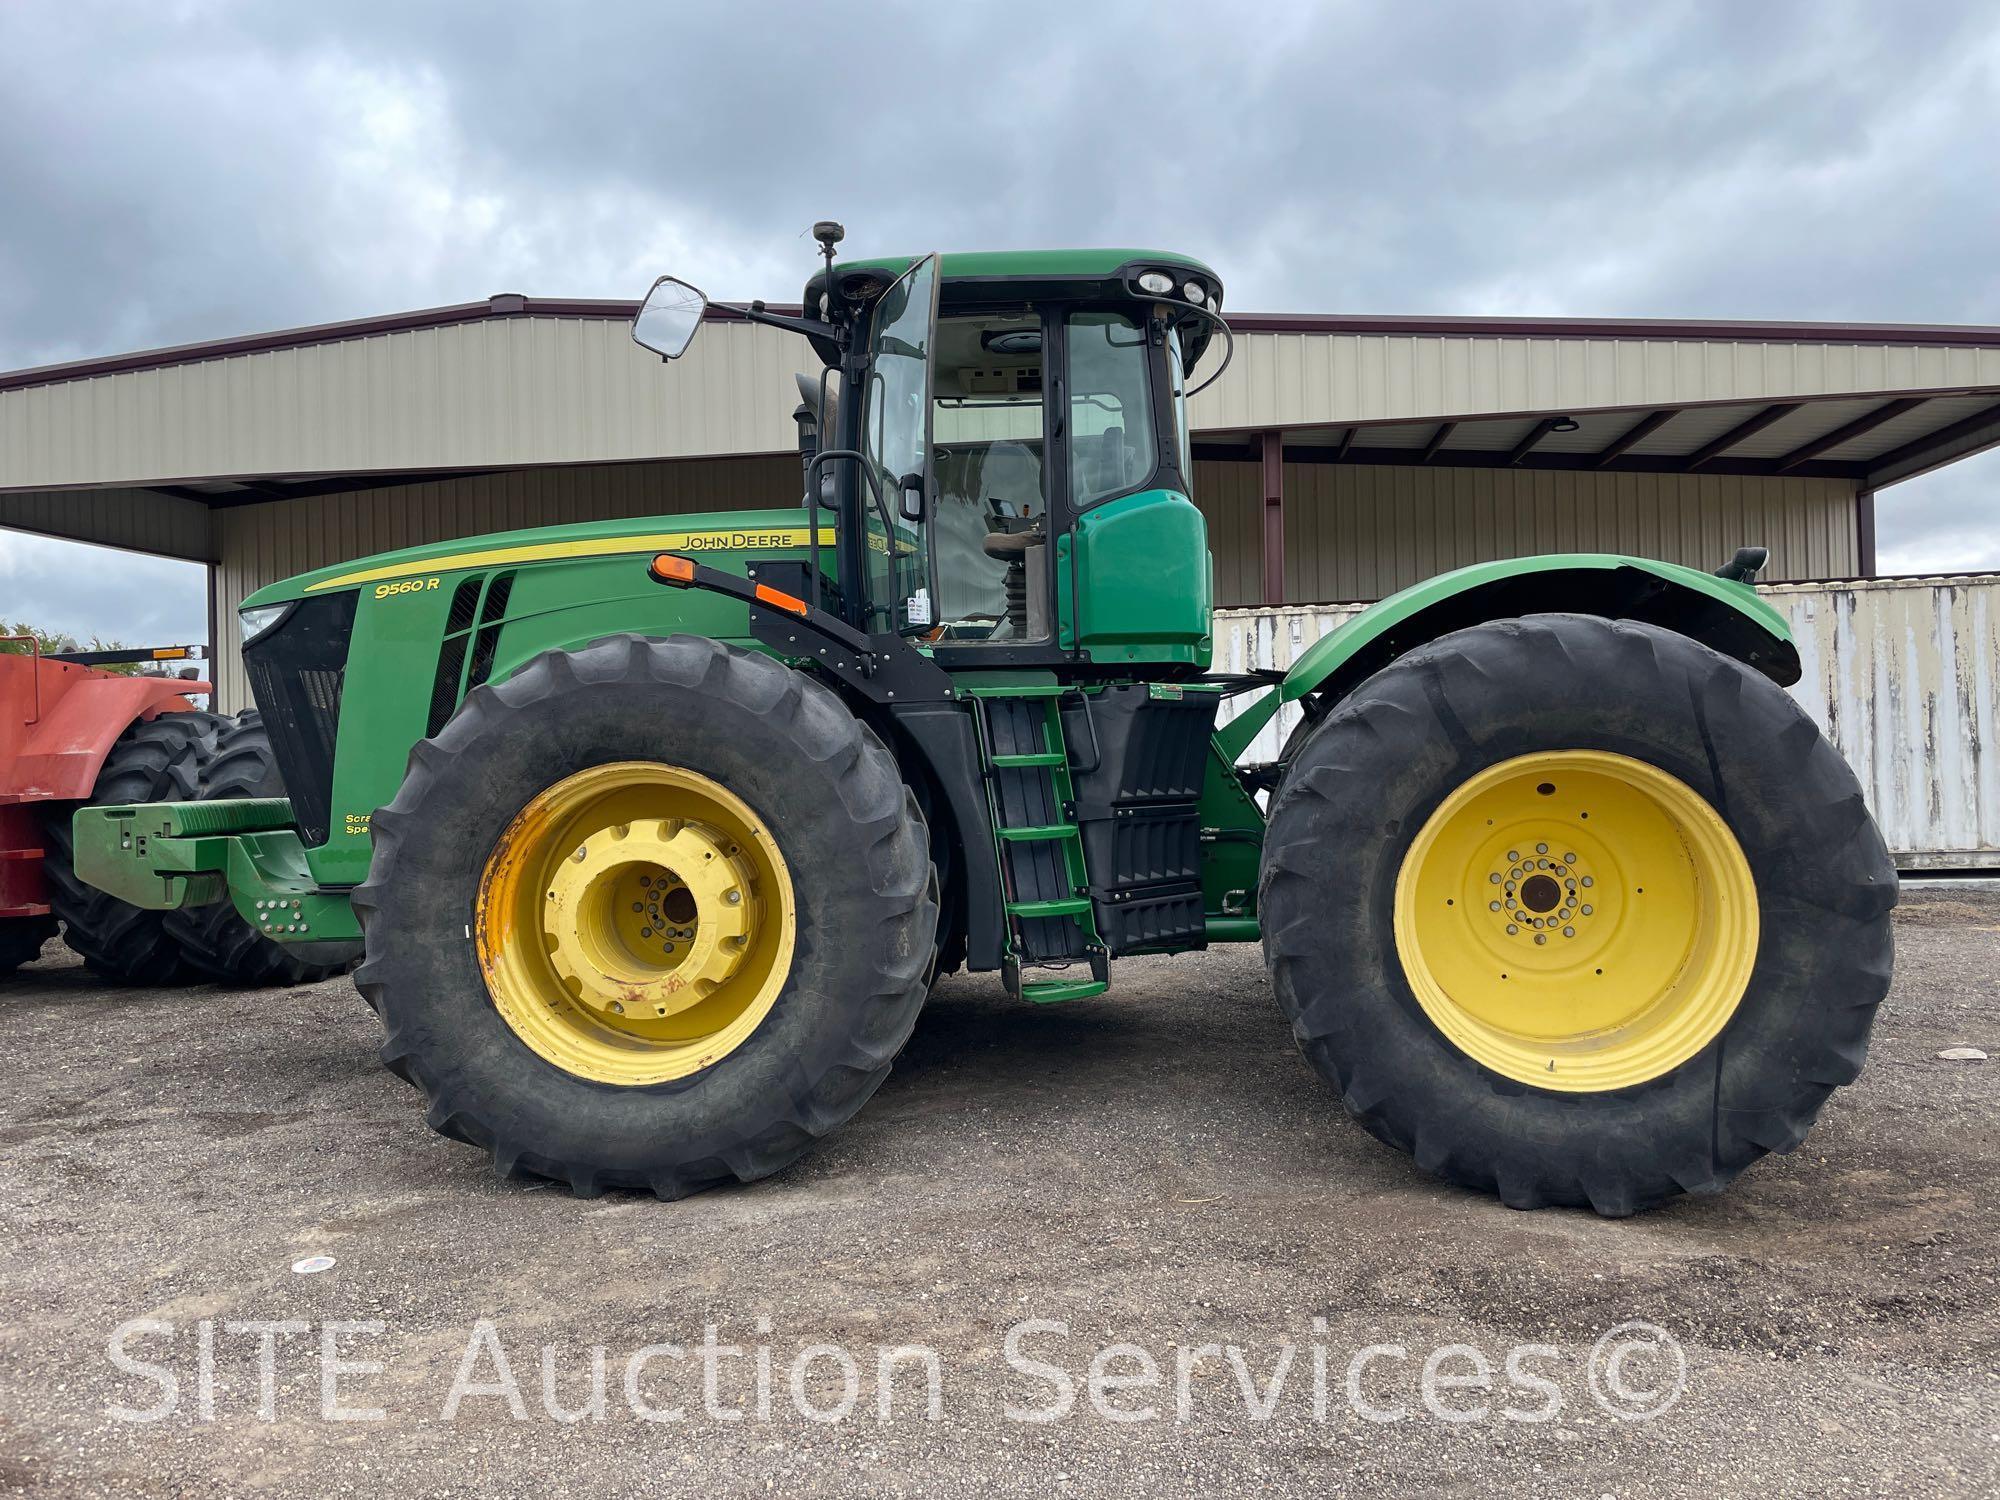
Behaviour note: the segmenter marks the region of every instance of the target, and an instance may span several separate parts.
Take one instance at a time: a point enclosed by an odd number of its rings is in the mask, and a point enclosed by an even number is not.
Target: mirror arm
[[[836,325],[812,319],[768,312],[761,299],[742,306],[722,303],[749,320],[800,334],[811,339],[838,341],[843,331]]]

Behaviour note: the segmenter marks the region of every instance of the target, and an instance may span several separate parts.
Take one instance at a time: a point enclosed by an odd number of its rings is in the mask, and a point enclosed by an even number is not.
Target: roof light
[[[1188,281],[1182,288],[1183,295],[1187,301],[1198,306],[1204,304],[1206,300],[1206,294],[1204,289],[1198,282]]]
[[[1171,295],[1174,289],[1174,281],[1165,271],[1153,270],[1141,273],[1136,280],[1140,290],[1151,295],[1160,296]]]
[[[1556,433],[1566,433],[1578,431],[1581,425],[1574,417],[1565,415],[1558,418],[1551,424],[1550,431]]]

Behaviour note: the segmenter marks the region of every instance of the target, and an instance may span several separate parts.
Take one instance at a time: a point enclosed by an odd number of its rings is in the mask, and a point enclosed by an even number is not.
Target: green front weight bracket
[[[80,808],[73,820],[75,869],[81,880],[135,906],[166,911],[228,899],[254,928],[277,941],[309,942],[357,939],[360,934],[346,891],[320,889],[310,874],[288,800],[281,797]]]

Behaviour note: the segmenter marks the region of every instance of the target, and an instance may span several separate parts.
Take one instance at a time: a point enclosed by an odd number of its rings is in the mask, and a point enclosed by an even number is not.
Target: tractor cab
[[[898,634],[949,668],[1156,662],[1166,676],[1206,667],[1211,597],[1205,525],[1192,503],[1186,409],[1191,373],[1221,325],[1219,278],[1188,257],[1131,250],[997,253],[833,262],[839,226],[819,225],[827,266],[805,286],[803,318],[749,308],[748,316],[805,334],[823,362],[820,372],[800,376],[799,434],[807,504],[832,521],[835,541],[804,580],[816,603],[867,634]],[[670,358],[686,348],[699,319],[671,313],[699,296],[677,281],[660,282],[634,330],[641,342]]]

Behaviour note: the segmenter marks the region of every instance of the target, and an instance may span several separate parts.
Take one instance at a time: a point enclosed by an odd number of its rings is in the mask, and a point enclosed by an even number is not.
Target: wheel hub
[[[1405,975],[1425,1012],[1455,1045],[1495,1072],[1548,1088],[1582,1091],[1625,1087],[1658,1075],[1694,1055],[1726,1024],[1748,983],[1758,942],[1757,898],[1747,863],[1726,824],[1694,790],[1646,762],[1605,752],[1555,750],[1489,767],[1453,791],[1425,823],[1398,873],[1394,931]]]
[[[1555,936],[1568,943],[1585,936],[1598,916],[1596,865],[1577,849],[1591,850],[1594,841],[1579,837],[1579,830],[1560,827],[1552,820],[1531,827],[1526,835],[1517,830],[1495,841],[1484,862],[1488,886],[1496,889],[1485,904],[1491,918],[1508,939],[1543,947]]]
[[[547,887],[542,926],[554,969],[581,1003],[604,1016],[676,1014],[706,998],[737,971],[749,946],[756,909],[753,871],[726,834],[702,823],[658,819],[607,826],[590,835],[556,866]]]
[[[699,772],[655,762],[606,763],[567,776],[529,800],[498,839],[485,865],[473,934],[493,1005],[520,1040],[543,1059],[577,1076],[615,1085],[642,1086],[687,1076],[715,1063],[748,1040],[778,1001],[795,951],[797,920],[790,871],[770,831],[738,794]]]

